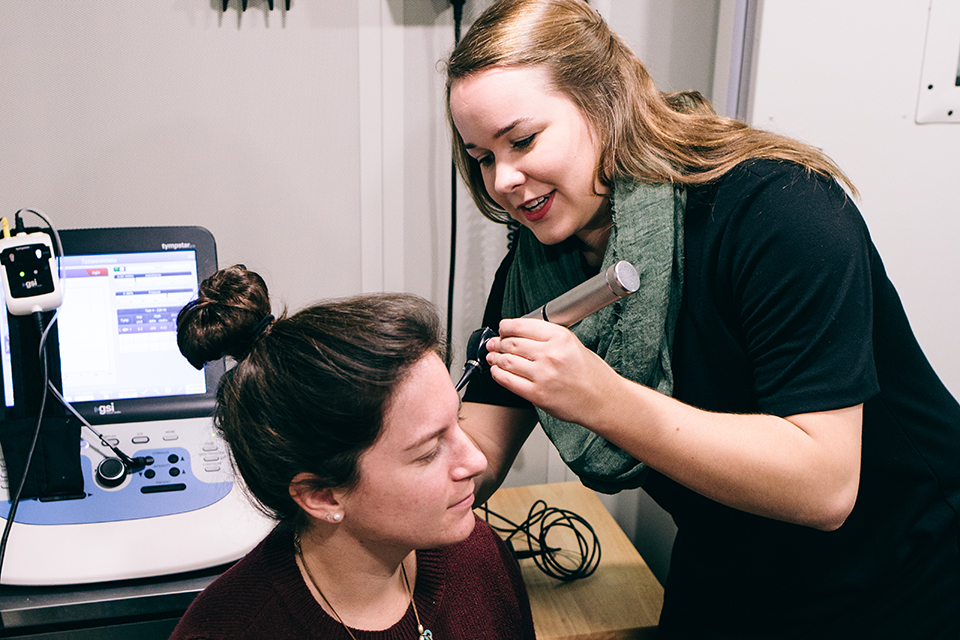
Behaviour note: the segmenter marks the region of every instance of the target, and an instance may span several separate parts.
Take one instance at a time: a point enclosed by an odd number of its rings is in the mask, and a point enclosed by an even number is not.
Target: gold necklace
[[[294,540],[295,548],[309,580],[333,614],[335,618],[344,628],[353,640],[357,640],[349,628],[343,621],[330,602],[323,593],[311,572],[304,558],[299,535],[295,535]],[[401,561],[401,568],[405,586],[410,597],[411,604],[413,608],[418,627],[419,640],[433,640],[432,632],[428,629],[424,629],[420,621],[412,591],[409,584],[405,567]]]
[[[432,640],[433,638],[432,632],[428,629],[424,629],[424,628],[420,621],[413,594],[409,584],[404,564],[401,561],[401,568],[406,588],[410,597],[411,604],[413,608],[418,627],[419,640]]]

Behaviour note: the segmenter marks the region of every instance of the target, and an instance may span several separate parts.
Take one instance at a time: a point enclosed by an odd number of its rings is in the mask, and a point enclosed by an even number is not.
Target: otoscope
[[[639,276],[633,265],[626,261],[619,261],[600,273],[522,317],[540,319],[566,327],[569,327],[615,301],[628,296],[637,291],[639,287]],[[463,368],[463,374],[455,386],[458,392],[464,387],[474,373],[482,370],[487,353],[486,346],[489,339],[498,335],[496,331],[487,327],[483,327],[474,331],[468,340],[467,347],[467,359]]]

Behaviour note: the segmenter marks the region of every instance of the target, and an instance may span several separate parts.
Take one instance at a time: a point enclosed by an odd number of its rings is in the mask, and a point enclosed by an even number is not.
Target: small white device
[[[57,267],[57,261],[50,236],[43,232],[23,233],[0,239],[0,261],[4,291],[7,307],[12,315],[23,316],[38,312],[50,311],[60,306],[62,297]]]

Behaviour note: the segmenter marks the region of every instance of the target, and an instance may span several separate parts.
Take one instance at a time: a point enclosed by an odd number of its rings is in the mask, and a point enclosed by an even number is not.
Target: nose
[[[496,163],[496,172],[494,180],[494,188],[496,192],[506,194],[511,192],[521,185],[525,180],[525,174],[514,164],[502,162]]]
[[[478,476],[484,472],[487,466],[487,462],[486,458],[482,452],[462,430],[458,428],[457,444],[458,450],[458,463],[455,468],[454,474],[456,480],[466,480]]]

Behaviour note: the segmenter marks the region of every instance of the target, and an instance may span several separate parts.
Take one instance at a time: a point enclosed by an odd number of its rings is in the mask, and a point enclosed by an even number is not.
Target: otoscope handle
[[[617,300],[636,292],[639,287],[639,276],[633,265],[626,261],[619,261],[607,269],[533,311],[523,316],[525,318],[541,319],[567,327],[576,323]],[[467,357],[462,376],[455,386],[458,392],[466,385],[470,377],[485,366],[486,344],[489,339],[497,335],[496,331],[484,327],[472,333],[467,345]]]
[[[639,287],[639,276],[633,265],[626,261],[619,261],[600,273],[522,317],[541,319],[563,326],[569,327],[615,301],[636,292]]]

